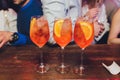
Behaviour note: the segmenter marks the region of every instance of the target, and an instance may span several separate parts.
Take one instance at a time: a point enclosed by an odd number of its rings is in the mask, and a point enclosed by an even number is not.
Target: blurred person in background
[[[109,27],[110,27],[111,30],[111,24],[113,17],[118,10],[119,8],[115,2],[116,1],[118,0],[105,0],[104,2],[106,9],[107,18],[110,25]],[[98,44],[104,44],[105,43],[106,44],[108,39],[109,31],[100,39],[100,41],[96,43]]]
[[[94,23],[95,35],[95,39],[94,43],[97,44],[102,38],[109,30],[109,24],[107,19],[106,8],[104,2],[104,0],[83,0],[82,12],[82,16],[87,17],[89,18],[87,19],[92,19],[93,23]],[[107,39],[106,42],[107,44]]]
[[[13,0],[13,3],[20,6],[20,10],[18,11],[17,18],[17,28],[18,32],[4,31],[0,31],[0,47],[4,46],[8,41],[10,44],[11,45],[21,45],[30,44],[32,43],[29,36],[29,32],[30,24],[31,16],[38,15],[43,15],[42,9],[41,5],[42,6],[41,2],[38,0]]]
[[[29,33],[30,21],[31,16],[36,15],[42,15],[46,16],[49,23],[50,29],[50,40],[48,42],[53,45],[55,44],[55,42],[52,35],[53,33],[53,26],[55,18],[59,18],[69,16],[71,17],[73,24],[73,28],[74,26],[74,25],[76,18],[81,14],[80,10],[81,12],[81,0],[70,0],[70,3],[69,0],[41,0],[41,4],[38,0],[13,0],[15,4],[20,5],[21,7],[21,8],[18,12],[17,26],[18,30],[19,33],[3,32],[5,33],[0,32],[0,35],[2,35],[5,37],[0,36],[0,47],[2,47],[5,43],[9,41],[13,45],[21,45],[30,43],[31,39],[30,41]],[[13,40],[14,38],[16,35],[15,40]],[[9,34],[8,36],[4,36],[8,34]],[[13,39],[11,39],[12,36],[13,38]],[[42,12],[43,9],[43,14]],[[41,7],[42,5],[42,9]]]
[[[104,0],[104,4],[105,6],[107,19],[109,24],[109,28],[111,28],[111,25],[112,19],[116,12],[118,11],[119,7],[116,3],[117,0]],[[104,36],[96,43],[99,44],[106,44],[108,39],[109,31],[107,31],[105,35],[104,33]],[[100,0],[98,0],[98,1],[99,1]]]

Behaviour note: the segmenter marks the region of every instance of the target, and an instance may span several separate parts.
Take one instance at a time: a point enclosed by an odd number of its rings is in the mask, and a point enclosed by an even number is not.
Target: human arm
[[[107,43],[110,44],[120,44],[120,38],[118,38],[118,36],[120,32],[120,14],[119,16],[120,12],[120,8],[115,14],[113,17],[111,25],[111,27],[108,39]]]
[[[4,31],[0,31],[0,48],[5,45],[8,41],[11,41],[11,36],[13,33],[14,32]]]
[[[99,12],[98,8],[91,8],[93,9],[89,9],[89,11],[84,15],[87,16],[92,19],[93,19],[97,16]]]
[[[13,36],[14,32],[6,31],[0,31],[0,48],[4,46],[6,43],[10,42],[10,45],[23,45],[31,43],[30,42],[30,41],[29,37],[26,36],[22,34],[18,33],[16,33],[18,37],[18,39],[14,41],[13,38]]]
[[[90,10],[87,4],[83,6],[82,9],[82,16],[84,17],[88,17],[89,19],[93,19],[98,15],[99,11],[99,9],[97,8],[91,8]]]

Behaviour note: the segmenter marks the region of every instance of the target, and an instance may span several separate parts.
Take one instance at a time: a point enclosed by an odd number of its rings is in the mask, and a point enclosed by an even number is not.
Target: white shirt
[[[50,37],[49,42],[53,44],[55,43],[55,42],[53,38],[53,26],[55,18],[62,18],[70,15],[70,16],[72,20],[73,28],[74,30],[74,25],[77,17],[81,15],[81,11],[80,13],[81,9],[81,0],[41,0],[42,4],[42,5],[44,16],[46,16],[48,20],[50,28]],[[70,13],[68,12],[65,11],[70,11]]]
[[[13,9],[9,8],[8,10],[0,10],[0,31],[8,31],[17,32],[17,24],[16,26],[17,22],[17,14]]]

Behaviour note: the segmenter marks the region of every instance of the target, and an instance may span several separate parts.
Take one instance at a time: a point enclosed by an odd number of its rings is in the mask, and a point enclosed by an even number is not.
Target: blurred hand
[[[14,32],[4,31],[0,31],[0,48],[5,45],[5,44],[11,40],[11,36],[13,33]]]
[[[94,25],[95,37],[97,37],[101,35],[105,28],[103,24],[99,23],[96,21],[95,20]]]
[[[105,29],[104,25],[102,23],[98,23],[100,26],[100,30],[99,35],[101,35]]]
[[[89,10],[86,15],[87,16],[91,19],[95,19],[93,18],[97,17],[98,13],[99,13],[99,9],[97,8],[93,8]]]

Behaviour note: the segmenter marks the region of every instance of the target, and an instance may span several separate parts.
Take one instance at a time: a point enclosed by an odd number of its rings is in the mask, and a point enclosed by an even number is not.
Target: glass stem
[[[64,52],[63,54],[64,47],[62,47],[61,54],[61,65],[64,66]]]
[[[83,60],[84,48],[82,48],[82,51],[80,57],[81,55],[81,65],[79,66],[83,66]]]
[[[40,59],[40,65],[43,65],[43,52],[41,50]]]

